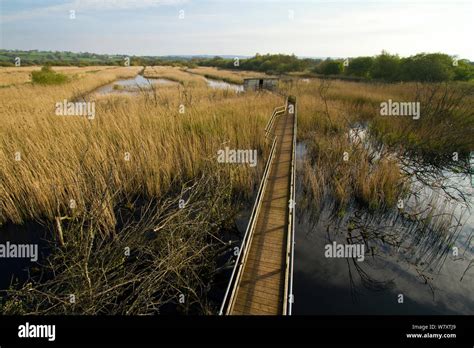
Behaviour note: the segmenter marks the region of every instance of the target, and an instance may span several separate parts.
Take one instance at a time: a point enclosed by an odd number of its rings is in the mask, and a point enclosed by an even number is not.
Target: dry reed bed
[[[108,69],[92,74],[88,74],[84,73],[81,77],[62,85],[49,85],[47,86],[27,84],[23,85],[15,85],[0,89],[0,109],[3,124],[8,124],[12,122],[19,123],[18,117],[23,117],[27,115],[36,116],[35,119],[39,119],[39,115],[49,115],[54,114],[55,108],[55,103],[61,102],[65,99],[70,100],[78,98],[103,85],[110,83],[119,78],[126,78],[136,76],[141,69],[140,67],[122,67],[118,68]]]
[[[327,187],[335,196],[337,201],[343,205],[347,204],[352,197],[370,208],[380,208],[394,206],[398,199],[407,194],[407,177],[402,164],[393,154],[407,156],[421,168],[429,164],[432,177],[441,174],[443,169],[450,168],[458,170],[462,162],[452,162],[452,153],[458,151],[460,158],[466,157],[474,145],[474,100],[472,90],[468,85],[424,84],[411,83],[399,84],[379,84],[338,81],[325,81],[314,79],[309,82],[293,81],[283,86],[287,93],[298,95],[299,127],[299,139],[305,141],[308,147],[311,161],[305,168],[306,188],[314,195],[316,204],[323,198],[322,188]],[[410,116],[390,117],[380,116],[380,103],[389,100],[407,102],[420,102],[420,120],[413,120]],[[352,127],[362,124],[367,126],[366,137],[373,141],[368,148],[360,139],[353,139],[349,134]]]
[[[42,68],[38,66],[28,66],[26,67],[0,67],[0,87],[4,88],[12,85],[26,83],[31,82],[31,72],[38,71]],[[53,67],[53,70],[67,75],[67,76],[80,78],[87,74],[93,73],[105,70],[120,69],[116,67],[98,66],[90,66],[86,67]]]
[[[85,78],[72,85],[57,87],[22,86],[1,90],[2,115],[0,163],[2,220],[20,223],[30,219],[42,219],[49,221],[58,216],[77,216],[100,207],[103,229],[111,229],[115,224],[114,207],[137,197],[158,197],[173,185],[191,179],[204,173],[225,176],[236,194],[250,195],[267,151],[263,135],[265,123],[274,107],[282,103],[282,99],[267,94],[258,96],[254,94],[238,95],[229,91],[212,90],[206,87],[183,88],[169,87],[158,90],[153,97],[146,93],[139,97],[113,97],[96,100],[96,118],[92,120],[76,116],[55,116],[54,103],[110,81],[109,73],[101,72],[91,81]],[[242,149],[259,149],[259,167],[253,168],[243,165],[217,164],[217,150],[225,146]],[[21,152],[21,161],[14,161],[15,152]],[[70,210],[70,200],[76,201],[77,207]],[[186,113],[178,113],[182,104]],[[127,152],[131,160],[124,160]]]
[[[298,120],[299,140],[305,142],[308,150],[308,160],[299,171],[303,178],[304,189],[308,194],[306,203],[318,208],[328,194],[332,195],[342,210],[354,199],[372,209],[381,209],[395,205],[399,196],[403,195],[405,182],[404,178],[396,161],[389,157],[379,161],[375,160],[372,151],[365,148],[360,140],[349,137],[349,132],[352,126],[367,119],[367,113],[373,117],[371,105],[367,106],[366,114],[361,112],[361,107],[357,103],[348,103],[348,99],[356,101],[361,98],[379,100],[376,98],[389,96],[390,91],[374,88],[372,93],[367,88],[358,88],[347,82],[332,82],[328,85],[318,80],[313,80],[309,82],[295,81],[283,85],[283,90],[298,97]]]
[[[216,258],[230,246],[221,242],[221,231],[232,229],[239,197],[252,195],[268,153],[268,146],[264,142],[263,129],[274,107],[283,103],[283,99],[270,94],[238,94],[230,90],[215,90],[203,85],[182,84],[171,86],[161,86],[136,96],[103,96],[95,98],[96,114],[93,120],[78,116],[57,116],[54,112],[54,103],[83,96],[89,101],[90,91],[119,77],[130,77],[138,73],[138,67],[118,71],[97,72],[92,80],[87,76],[59,87],[23,85],[0,90],[2,125],[0,129],[0,224],[6,221],[20,223],[35,219],[50,225],[57,217],[63,232],[64,243],[52,244],[54,251],[39,270],[32,269],[26,284],[13,284],[0,304],[0,312],[7,314],[156,314],[167,308],[183,313],[215,313],[215,308],[208,302],[207,293],[217,268]],[[217,150],[226,147],[259,150],[258,167],[217,163]],[[14,161],[15,152],[21,152],[21,161]],[[181,198],[186,199],[186,208],[180,210]],[[79,301],[69,302],[70,294],[74,294]],[[130,255],[124,255],[124,248],[130,248]]]

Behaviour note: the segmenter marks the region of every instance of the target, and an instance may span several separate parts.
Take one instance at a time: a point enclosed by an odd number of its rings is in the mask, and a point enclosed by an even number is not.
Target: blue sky
[[[442,52],[474,60],[474,0],[401,1],[297,0],[1,0],[0,48],[14,49],[65,50],[79,52],[112,53],[143,55],[203,54],[219,55],[253,55],[257,53],[293,53],[299,56],[334,57],[348,57],[379,54],[382,49],[405,56],[421,52]],[[70,18],[70,10],[75,11],[75,19]]]

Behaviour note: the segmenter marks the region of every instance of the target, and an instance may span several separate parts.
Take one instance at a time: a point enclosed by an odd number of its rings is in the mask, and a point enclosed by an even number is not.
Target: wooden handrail
[[[272,115],[268,121],[266,126],[265,129],[265,137],[268,137],[269,134],[274,135],[271,133],[276,117],[278,116],[285,113],[286,111],[286,105],[283,106],[277,107],[276,107],[273,112]]]
[[[273,141],[269,157],[266,164],[252,211],[247,227],[232,274],[220,309],[219,314],[220,315],[224,314],[224,310],[227,306],[226,315],[230,312],[234,304],[236,293],[240,280],[243,267],[245,264],[248,252],[248,249],[251,243],[252,238],[258,215],[260,211],[262,200],[267,182],[271,164],[273,160],[276,147],[277,137],[275,137]]]

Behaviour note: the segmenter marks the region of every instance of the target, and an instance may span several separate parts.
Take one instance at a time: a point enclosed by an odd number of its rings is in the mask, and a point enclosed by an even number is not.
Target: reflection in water
[[[98,88],[92,93],[97,95],[120,94],[138,94],[143,89],[147,90],[151,90],[153,86],[160,85],[177,85],[177,82],[171,81],[166,79],[158,78],[146,78],[141,75],[138,75],[133,78],[118,80],[111,83]]]
[[[217,89],[231,89],[236,91],[237,92],[243,92],[244,88],[243,85],[233,84],[223,81],[206,78],[205,78],[207,83],[209,87]]]
[[[338,212],[330,196],[326,197],[318,214],[308,205],[297,210],[294,282],[295,295],[294,314],[474,314],[474,250],[473,246],[474,230],[474,220],[469,206],[452,201],[444,192],[414,181],[413,186],[414,192],[403,209],[384,213],[371,213],[359,208],[354,202],[344,213]],[[325,258],[324,247],[334,241],[346,244],[365,244],[365,259],[362,263],[350,258]],[[454,182],[466,195],[472,204],[473,191],[470,187],[470,177],[452,173],[443,179]],[[298,167],[304,162],[305,147],[300,144],[297,149]],[[301,180],[298,184],[297,201],[304,202]],[[403,305],[398,302],[400,293],[403,295]]]
[[[91,94],[100,95],[122,94],[135,95],[144,90],[151,90],[158,86],[170,86],[177,85],[180,83],[162,78],[146,78],[141,75],[138,75],[133,78],[118,80],[98,88]],[[243,92],[243,85],[232,84],[227,82],[205,78],[208,86],[214,89],[230,89],[239,92]]]

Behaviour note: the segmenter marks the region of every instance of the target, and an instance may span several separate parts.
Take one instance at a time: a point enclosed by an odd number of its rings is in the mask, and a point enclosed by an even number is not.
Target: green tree
[[[449,55],[438,53],[430,54],[422,53],[403,59],[401,63],[401,79],[407,81],[438,82],[452,80],[454,76],[453,60]]]
[[[474,65],[473,65],[467,60],[459,60],[458,62],[458,66],[454,67],[454,80],[464,81],[468,81],[472,79],[474,79]]]
[[[396,81],[400,80],[400,58],[396,55],[391,55],[384,50],[380,55],[376,56],[370,70],[370,77],[377,79],[382,79],[388,81]]]
[[[316,72],[320,73],[324,75],[337,75],[341,73],[343,69],[343,67],[342,62],[329,59],[326,59],[326,60],[320,63],[316,68]]]
[[[351,60],[348,67],[347,67],[345,71],[347,75],[349,75],[361,77],[368,77],[369,75],[370,70],[374,62],[374,58],[372,57],[358,57]]]

